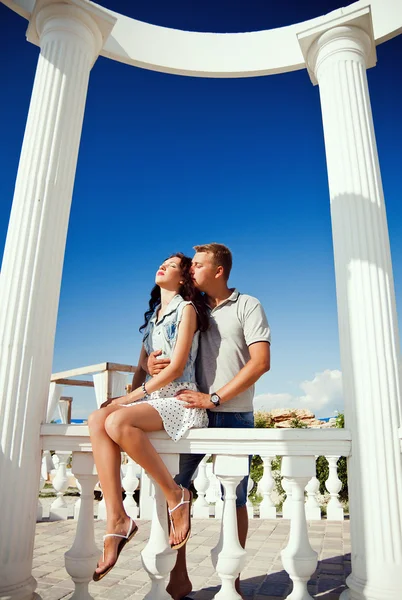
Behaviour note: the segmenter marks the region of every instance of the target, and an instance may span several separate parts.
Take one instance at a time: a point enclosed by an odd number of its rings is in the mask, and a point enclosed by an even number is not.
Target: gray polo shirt
[[[210,310],[210,325],[207,331],[201,333],[197,362],[197,381],[200,391],[207,393],[215,392],[232,380],[250,359],[249,346],[255,342],[271,342],[270,330],[265,313],[259,301],[254,297],[240,293],[235,289],[230,296],[222,303]],[[245,412],[253,410],[254,385],[231,400],[213,409],[214,411],[227,412]]]

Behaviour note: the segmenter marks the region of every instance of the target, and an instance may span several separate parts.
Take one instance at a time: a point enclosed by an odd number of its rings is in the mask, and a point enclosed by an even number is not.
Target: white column
[[[307,584],[317,565],[317,553],[311,548],[308,535],[304,499],[304,488],[315,472],[315,458],[306,456],[284,456],[282,460],[281,471],[283,478],[287,480],[292,488],[291,499],[292,504],[290,530],[288,545],[281,553],[281,557],[284,568],[288,573],[293,583],[293,590],[286,600],[313,600],[307,589]]]
[[[241,547],[238,537],[236,506],[236,487],[249,470],[249,461],[248,456],[228,456],[220,455],[214,457],[213,469],[215,474],[224,488],[224,504],[222,518],[220,538],[217,545],[211,552],[212,562],[222,582],[221,590],[213,597],[217,600],[237,600],[241,598],[235,589],[235,581],[244,566],[246,558],[246,551]]]
[[[94,532],[94,488],[97,481],[97,475],[92,453],[74,452],[72,470],[81,488],[81,494],[79,512],[75,538],[72,547],[65,554],[65,567],[75,584],[75,590],[70,600],[91,600],[93,596],[89,595],[88,586],[96,567],[97,561],[101,554],[95,543]]]
[[[0,541],[0,597],[23,600],[32,598],[36,583],[31,575],[38,483],[40,467],[40,423],[44,419],[48,394],[61,275],[69,213],[89,74],[91,68],[114,22],[103,10],[82,0],[75,0],[73,4],[37,2],[28,31],[29,38],[41,46],[20,160],[0,279],[0,471],[8,486],[0,496],[1,532]]]
[[[345,404],[345,424],[352,434],[352,455],[348,462],[352,557],[352,572],[347,581],[349,588],[341,597],[356,600],[398,600],[401,596],[402,549],[402,464],[398,430],[401,424],[400,383],[398,375],[398,363],[400,355],[393,277],[387,223],[366,72],[366,68],[375,64],[375,51],[368,8],[357,11],[355,20],[329,23],[326,30],[306,32],[301,41],[310,71],[319,83],[327,161],[331,205],[342,369]]]

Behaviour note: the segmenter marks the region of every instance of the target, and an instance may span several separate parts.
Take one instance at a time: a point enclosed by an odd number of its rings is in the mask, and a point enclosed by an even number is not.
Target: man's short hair
[[[197,252],[204,252],[209,253],[213,255],[213,259],[215,266],[222,266],[225,279],[228,281],[232,266],[232,256],[231,252],[228,247],[222,244],[216,243],[211,243],[207,244],[194,246],[194,250]]]

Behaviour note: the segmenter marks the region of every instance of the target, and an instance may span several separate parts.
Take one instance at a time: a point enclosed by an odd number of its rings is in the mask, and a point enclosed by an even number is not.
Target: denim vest
[[[144,347],[148,355],[155,350],[163,350],[159,358],[172,358],[178,334],[178,327],[182,317],[183,310],[190,302],[184,300],[178,293],[169,303],[162,318],[157,322],[157,315],[160,305],[157,306],[145,329],[143,340]],[[198,350],[199,340],[199,331],[195,331],[191,347],[185,368],[182,375],[174,381],[196,383],[195,372],[195,364]]]

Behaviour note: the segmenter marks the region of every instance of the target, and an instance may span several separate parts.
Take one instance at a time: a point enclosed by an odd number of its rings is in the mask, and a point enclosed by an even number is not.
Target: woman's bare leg
[[[111,405],[97,410],[90,415],[88,422],[94,459],[107,509],[107,515],[106,532],[126,535],[130,526],[130,519],[127,515],[123,506],[121,480],[121,451],[119,446],[110,438],[105,429],[105,419],[114,412],[125,409],[117,405]],[[100,573],[116,562],[117,554],[117,549],[120,539],[111,537],[105,540],[104,558],[99,561],[96,572]]]
[[[181,502],[182,490],[176,483],[159,455],[149,440],[146,433],[156,431],[163,430],[163,423],[158,411],[148,404],[144,403],[114,412],[107,417],[105,424],[105,428],[109,436],[135,461],[143,467],[154,481],[160,486],[171,509]],[[170,540],[171,544],[178,544],[185,538],[188,528],[189,505],[185,504],[174,512],[173,517],[175,532],[171,531]],[[185,490],[185,500],[189,500],[190,496],[189,491]]]

